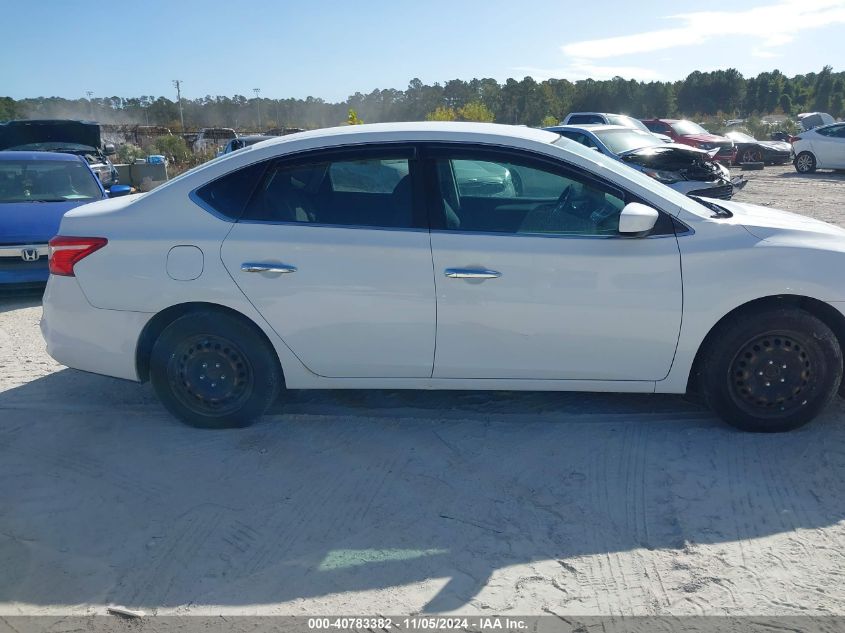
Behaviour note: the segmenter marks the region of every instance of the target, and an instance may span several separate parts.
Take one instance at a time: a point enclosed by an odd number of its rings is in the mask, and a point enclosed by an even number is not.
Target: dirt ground
[[[678,397],[496,392],[300,392],[251,429],[207,433],[182,426],[165,414],[148,387],[65,369],[47,357],[37,325],[41,314],[38,295],[0,298],[0,615],[105,613],[105,605],[120,605],[159,614],[408,614],[424,612],[479,614],[728,614],[732,615],[845,614],[845,402],[839,399],[813,424],[790,434],[768,436],[742,434],[723,425],[707,411]],[[736,199],[788,209],[845,225],[845,175],[826,173],[800,177],[790,166],[746,173],[752,181]]]

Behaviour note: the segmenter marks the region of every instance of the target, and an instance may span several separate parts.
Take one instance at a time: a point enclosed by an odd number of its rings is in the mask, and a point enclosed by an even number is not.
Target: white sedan
[[[830,169],[845,169],[845,123],[836,123],[801,132],[799,136],[793,141],[794,161],[794,166],[799,173],[813,173],[817,168]]]
[[[696,388],[729,424],[757,432],[796,428],[814,418],[838,392],[843,370],[841,342],[845,340],[845,230],[804,217],[743,204],[691,199],[620,163],[551,132],[512,126],[434,122],[354,126],[314,131],[263,142],[205,164],[146,194],[89,204],[67,213],[53,241],[42,328],[50,355],[69,367],[135,381],[150,380],[166,408],[187,423],[204,427],[243,426],[260,416],[285,389],[480,389],[682,393]]]

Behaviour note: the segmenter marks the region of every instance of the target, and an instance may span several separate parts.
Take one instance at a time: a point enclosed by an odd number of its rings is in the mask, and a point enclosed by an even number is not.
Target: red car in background
[[[688,145],[705,150],[719,149],[714,159],[727,164],[732,164],[736,157],[736,149],[732,140],[726,137],[712,134],[699,125],[689,120],[665,119],[646,119],[641,121],[651,132],[668,136],[675,142]]]

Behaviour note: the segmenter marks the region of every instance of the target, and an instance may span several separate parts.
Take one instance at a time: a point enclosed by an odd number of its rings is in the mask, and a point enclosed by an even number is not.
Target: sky
[[[6,4],[2,10],[5,27],[0,44],[0,96],[83,98],[89,90],[97,97],[155,95],[176,98],[172,79],[181,79],[184,98],[239,94],[252,97],[258,87],[263,98],[316,97],[337,102],[356,92],[368,93],[377,88],[405,89],[413,77],[428,83],[487,77],[503,81],[509,77],[607,79],[616,75],[641,80],[678,80],[692,72],[734,67],[747,77],[776,68],[788,76],[817,71],[828,63],[839,71],[845,58],[845,0],[741,0],[736,2],[639,0],[424,0],[247,0],[147,0],[111,2],[96,9],[71,0],[31,0]]]

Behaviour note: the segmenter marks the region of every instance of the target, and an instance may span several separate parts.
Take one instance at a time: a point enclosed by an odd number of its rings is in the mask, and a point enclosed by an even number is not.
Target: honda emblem
[[[23,261],[28,262],[32,262],[37,261],[40,257],[37,249],[33,248],[27,248],[21,250],[21,257]]]

